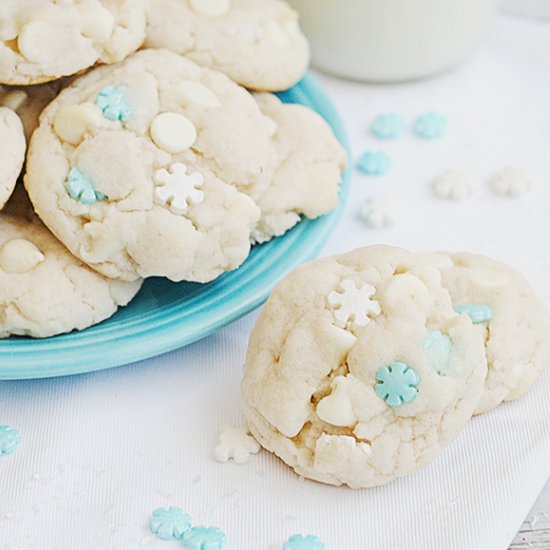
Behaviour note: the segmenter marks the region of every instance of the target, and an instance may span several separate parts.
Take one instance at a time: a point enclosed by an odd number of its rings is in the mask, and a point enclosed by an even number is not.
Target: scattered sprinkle
[[[415,121],[413,128],[414,133],[419,137],[430,140],[442,137],[445,132],[447,124],[446,117],[441,114],[434,112],[431,112],[419,115]]]
[[[251,454],[257,454],[261,448],[257,441],[252,437],[246,429],[242,428],[237,428],[228,424],[224,424],[221,428],[218,445],[215,448],[214,455],[216,460],[224,463],[231,459],[238,464],[242,464],[248,462]]]
[[[20,443],[21,439],[20,433],[15,429],[5,425],[0,425],[0,456],[7,455],[13,453],[18,447]]]
[[[371,131],[374,136],[382,140],[390,140],[397,139],[403,136],[405,131],[405,122],[402,117],[394,113],[382,114],[377,116],[374,120],[371,126]]]
[[[435,177],[431,185],[432,191],[435,196],[442,199],[446,199],[460,202],[472,194],[473,190],[467,175],[459,171],[453,170],[449,170]]]
[[[360,213],[362,219],[366,225],[373,229],[381,229],[385,227],[390,227],[394,225],[397,218],[397,214],[395,205],[392,201],[385,199],[368,199],[363,204],[361,208]]]
[[[192,528],[184,534],[183,539],[185,545],[188,550],[220,550],[225,546],[226,540],[226,536],[218,527],[211,527],[197,526]]]
[[[149,524],[150,531],[162,540],[182,539],[185,533],[191,529],[191,517],[180,508],[176,507],[169,507],[168,509],[162,508],[158,508],[153,511]]]
[[[325,550],[326,546],[318,537],[311,535],[304,536],[298,534],[296,535],[292,535],[283,545],[283,550]]]
[[[381,176],[387,173],[392,168],[392,162],[388,155],[381,151],[365,151],[360,157],[357,163],[357,167],[359,171],[366,175]]]
[[[514,198],[520,197],[528,192],[532,189],[532,182],[527,171],[519,168],[511,167],[506,167],[494,175],[489,181],[489,186],[493,193],[499,196]]]
[[[376,395],[385,401],[388,406],[396,408],[406,403],[410,403],[416,398],[418,391],[417,387],[420,382],[420,379],[416,371],[400,361],[393,361],[390,366],[383,367],[376,372],[376,379],[378,382],[375,386]]]

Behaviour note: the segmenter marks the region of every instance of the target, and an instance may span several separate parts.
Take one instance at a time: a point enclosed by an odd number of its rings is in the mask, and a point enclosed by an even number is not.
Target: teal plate
[[[84,331],[42,340],[15,338],[0,340],[0,380],[42,378],[85,373],[120,366],[162,354],[202,339],[255,308],[265,300],[277,282],[298,265],[316,256],[339,220],[350,185],[349,171],[344,174],[339,207],[328,215],[314,220],[304,220],[282,237],[260,246],[255,247],[246,261],[240,268],[221,277],[209,284],[175,283],[162,279],[148,279],[133,302],[110,319]],[[295,87],[279,95],[284,102],[305,104],[321,114],[332,127],[337,137],[349,151],[349,146],[343,125],[333,105],[321,87],[312,76],[308,75]]]

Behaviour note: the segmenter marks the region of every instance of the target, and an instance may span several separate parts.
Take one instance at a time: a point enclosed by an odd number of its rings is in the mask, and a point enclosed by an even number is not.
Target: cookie
[[[22,122],[15,112],[6,107],[0,107],[0,211],[10,197],[14,189],[17,180],[21,171],[25,157],[26,145]]]
[[[356,488],[376,486],[413,472],[433,460],[461,430],[473,413],[483,390],[486,368],[482,338],[469,319],[454,312],[448,291],[443,288],[437,258],[382,245],[361,249],[339,256],[316,261],[298,268],[277,286],[262,311],[251,335],[242,384],[243,409],[251,432],[264,447],[277,455],[300,475],[325,483]]]
[[[0,338],[17,335],[41,338],[83,329],[107,319],[121,306],[125,305],[135,296],[141,285],[141,281],[129,283],[106,279],[84,265],[70,254],[37,220],[33,223],[3,213],[0,217]]]
[[[145,38],[146,20],[142,0],[65,0],[61,2],[53,0],[3,0],[0,9],[0,83],[16,85],[38,84],[78,73],[98,63],[112,64],[120,61],[139,48]]]
[[[471,317],[477,329],[484,339],[488,368],[484,392],[476,410],[476,414],[487,412],[503,402],[521,397],[532,387],[548,362],[550,355],[550,328],[548,312],[524,277],[511,267],[486,257],[465,253],[448,254],[452,266],[442,271],[444,285],[449,291],[456,309]]]
[[[221,73],[203,68],[168,50],[142,50],[116,66],[101,67],[78,79],[63,91],[44,111],[29,147],[25,184],[37,212],[48,227],[76,256],[106,276],[128,280],[152,276],[164,276],[174,280],[206,282],[240,265],[250,252],[250,228],[259,220],[260,210],[248,194],[259,193],[270,184],[274,154],[269,131],[269,123],[250,94]]]
[[[19,116],[23,124],[26,141],[28,143],[34,130],[38,126],[40,114],[49,103],[58,95],[62,88],[70,82],[70,78],[66,78],[39,85],[29,86],[5,86],[0,85],[0,106],[8,107],[16,112]]]
[[[305,106],[294,104],[284,104],[273,94],[264,93],[254,95],[263,113],[273,121],[273,134],[272,139],[277,155],[277,164],[269,187],[262,193],[254,198],[262,212],[261,219],[252,231],[252,242],[261,243],[284,233],[298,222],[302,216],[312,219],[328,213],[338,205],[338,195],[342,173],[346,166],[347,156],[345,151],[334,135],[331,128],[321,116]]]
[[[309,63],[309,46],[299,27],[297,13],[281,0],[147,0],[148,21],[146,47],[166,48],[185,55],[199,64],[224,72],[235,81],[248,88],[263,91],[275,91],[289,88],[301,79]]]

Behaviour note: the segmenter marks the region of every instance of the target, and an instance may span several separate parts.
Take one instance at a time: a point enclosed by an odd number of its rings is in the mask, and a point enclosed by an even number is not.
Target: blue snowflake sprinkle
[[[417,387],[420,382],[420,379],[416,371],[408,367],[405,363],[398,361],[393,361],[390,366],[383,367],[377,371],[376,376],[377,383],[375,387],[376,394],[385,401],[387,405],[396,408],[406,403],[412,402],[416,398],[418,391]]]
[[[431,362],[431,366],[438,374],[443,375],[447,374],[449,367],[450,358],[453,344],[451,339],[448,335],[444,334],[439,331],[431,331],[424,341],[424,348]]]
[[[16,450],[20,443],[21,439],[20,433],[15,429],[5,425],[0,425],[0,456],[7,455],[12,453]]]
[[[127,101],[123,86],[109,85],[101,89],[101,90],[97,96],[95,103],[101,109],[103,116],[109,120],[124,122],[132,116],[132,110]]]
[[[225,547],[226,540],[226,536],[218,527],[212,527],[196,526],[186,532],[183,538],[184,543],[188,550],[220,550]]]
[[[82,204],[89,205],[95,204],[98,201],[103,201],[106,197],[103,193],[96,191],[92,183],[77,167],[72,167],[68,175],[66,188],[70,196],[75,200],[79,200]]]
[[[405,122],[403,118],[396,114],[393,113],[389,114],[382,114],[377,116],[374,120],[371,126],[371,131],[374,136],[382,140],[391,140],[401,138],[405,131]]]
[[[177,539],[182,539],[185,533],[191,529],[191,517],[181,509],[177,507],[169,507],[168,509],[160,508],[153,511],[149,524],[149,530],[159,538],[164,540]]]
[[[325,550],[326,546],[318,537],[311,535],[304,536],[300,535],[293,535],[285,542],[283,546],[283,550]]]
[[[357,163],[357,167],[359,171],[367,175],[384,175],[389,171],[393,163],[386,153],[379,151],[367,151],[361,155]]]
[[[446,129],[447,121],[444,115],[433,112],[418,115],[413,127],[414,133],[418,136],[424,139],[436,139],[442,137]]]
[[[467,314],[470,318],[474,324],[482,324],[491,321],[493,317],[493,311],[491,307],[483,304],[465,304],[454,307],[454,310],[459,314]]]

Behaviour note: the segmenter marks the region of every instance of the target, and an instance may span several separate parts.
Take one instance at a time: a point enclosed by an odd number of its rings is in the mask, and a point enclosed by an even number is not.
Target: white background
[[[240,424],[239,383],[248,335],[255,318],[255,312],[200,343],[153,360],[105,372],[62,379],[0,383],[0,423],[19,428],[24,439],[17,453],[0,459],[0,550],[118,550],[178,548],[178,543],[157,541],[145,528],[151,511],[158,506],[181,505],[197,523],[217,525],[228,534],[228,550],[276,550],[289,535],[300,532],[319,535],[331,550],[357,549],[456,550],[503,550],[510,543],[550,473],[550,369],[529,396],[474,420],[434,464],[410,477],[368,492],[331,488],[301,480],[266,452],[252,458],[248,465],[218,464],[211,458],[219,427],[225,420]],[[429,81],[391,86],[368,86],[322,78],[348,126],[356,156],[366,148],[383,148],[394,160],[394,169],[384,179],[356,175],[343,220],[322,254],[328,255],[378,241],[418,249],[466,249],[491,255],[516,265],[532,282],[548,306],[550,300],[550,25],[502,17],[477,55],[457,71]],[[374,142],[367,130],[375,114],[398,111],[411,123],[416,115],[434,109],[447,115],[450,124],[445,139],[427,143],[411,135],[391,144]],[[520,200],[494,197],[485,185],[490,175],[508,164],[530,168],[536,173],[537,190]],[[476,187],[475,195],[460,205],[432,198],[428,186],[431,178],[449,167],[467,171]],[[374,231],[357,218],[361,202],[371,196],[393,198],[401,210],[395,228]]]

